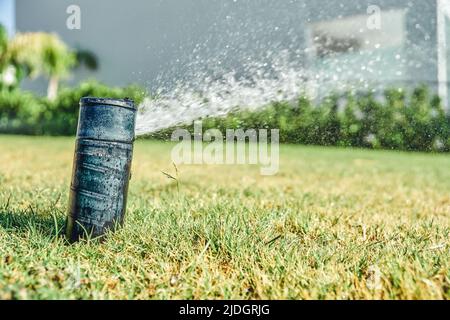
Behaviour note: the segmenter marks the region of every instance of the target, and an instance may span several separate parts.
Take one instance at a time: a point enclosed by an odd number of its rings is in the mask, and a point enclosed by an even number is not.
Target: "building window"
[[[368,15],[364,14],[314,22],[307,26],[308,77],[309,86],[319,88],[316,90],[326,92],[332,90],[341,91],[346,90],[382,89],[383,87],[400,85],[407,75],[407,61],[404,49],[407,37],[406,26],[406,10],[401,9],[381,11],[380,15],[381,27],[376,29],[368,27]]]
[[[368,15],[359,15],[313,23],[309,25],[309,41],[314,53],[316,57],[322,58],[339,54],[366,51],[371,51],[380,49],[397,48],[403,46],[406,37],[405,10],[391,10],[389,11],[381,12],[380,20],[382,24],[381,28],[370,30],[367,26]]]

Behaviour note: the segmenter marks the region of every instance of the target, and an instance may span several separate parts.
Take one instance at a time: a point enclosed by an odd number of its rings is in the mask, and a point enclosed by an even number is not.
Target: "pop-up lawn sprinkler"
[[[125,212],[129,180],[131,176],[131,165],[135,135],[136,109],[132,100],[125,99],[121,100],[102,98],[88,98],[80,99],[80,113],[78,126],[68,213],[66,228],[66,236],[72,243],[86,236],[94,238],[104,235],[107,231],[123,224]]]

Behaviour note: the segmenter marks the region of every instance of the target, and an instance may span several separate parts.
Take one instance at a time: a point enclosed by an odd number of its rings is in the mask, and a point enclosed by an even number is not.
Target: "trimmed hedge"
[[[74,135],[76,131],[79,109],[79,101],[81,97],[90,96],[118,98],[123,98],[128,97],[134,100],[139,104],[142,101],[146,94],[144,90],[136,86],[131,86],[123,88],[111,88],[94,81],[90,81],[81,84],[75,88],[65,88],[60,91],[58,98],[54,101],[50,101],[45,98],[38,97],[28,92],[24,92],[17,89],[12,91],[0,90],[0,133],[38,135]]]
[[[420,86],[408,94],[401,90],[395,89],[386,90],[382,96],[376,96],[372,93],[346,94],[342,96],[333,95],[315,105],[307,97],[302,97],[293,103],[285,102],[275,103],[256,111],[238,111],[221,118],[208,118],[203,120],[203,130],[216,128],[224,132],[228,129],[263,129],[280,129],[280,142],[311,145],[356,147],[380,149],[389,149],[415,151],[425,151],[446,152],[450,151],[450,116],[445,113],[439,97],[431,94],[426,86]],[[173,128],[152,134],[152,138],[160,138],[169,139]],[[193,126],[184,126],[193,133]]]
[[[233,112],[224,117],[211,117],[203,120],[203,130],[216,128],[224,132],[228,129],[280,129],[280,142],[287,143],[333,146],[361,147],[366,148],[446,152],[450,151],[450,116],[445,113],[439,97],[430,93],[427,87],[421,86],[408,93],[397,89],[386,90],[382,96],[376,96],[371,92],[355,94],[332,95],[315,105],[309,98],[301,97],[295,102],[277,102],[254,111],[244,110]],[[112,88],[90,81],[72,89],[62,89],[56,101],[52,102],[18,90],[10,92],[0,91],[0,133],[44,135],[73,135],[76,131],[79,99],[84,96],[106,96],[114,98],[132,97],[139,105],[146,93],[138,87]],[[174,128],[170,128],[153,134],[148,137],[160,139],[169,139]],[[192,125],[183,127],[193,130]]]

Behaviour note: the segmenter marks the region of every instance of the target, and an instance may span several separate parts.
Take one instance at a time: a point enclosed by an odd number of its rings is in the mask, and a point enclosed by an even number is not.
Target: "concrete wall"
[[[151,87],[156,87],[163,83],[187,76],[193,67],[190,62],[196,60],[196,66],[210,62],[239,67],[245,59],[255,59],[272,47],[277,50],[284,48],[292,49],[305,47],[306,26],[313,22],[366,13],[368,5],[378,5],[383,10],[400,8],[407,9],[407,42],[404,49],[407,68],[402,79],[407,83],[427,82],[435,84],[437,80],[436,45],[436,0],[358,0],[346,1],[324,0],[278,0],[174,0],[131,0],[126,2],[119,0],[16,0],[17,31],[38,31],[57,32],[70,46],[91,50],[99,57],[100,69],[94,73],[84,70],[78,71],[72,82],[88,77],[94,77],[110,85],[122,85],[130,83],[139,83]],[[81,30],[67,30],[66,25],[66,7],[74,3],[81,7]],[[44,83],[34,82],[25,85],[43,91]],[[303,55],[299,59],[307,59]]]

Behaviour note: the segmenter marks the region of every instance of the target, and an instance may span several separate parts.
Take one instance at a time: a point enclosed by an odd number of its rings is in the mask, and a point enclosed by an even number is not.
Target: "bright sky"
[[[0,23],[7,28],[10,34],[10,35],[14,32],[15,26],[15,8],[14,4],[15,0],[0,0]]]

